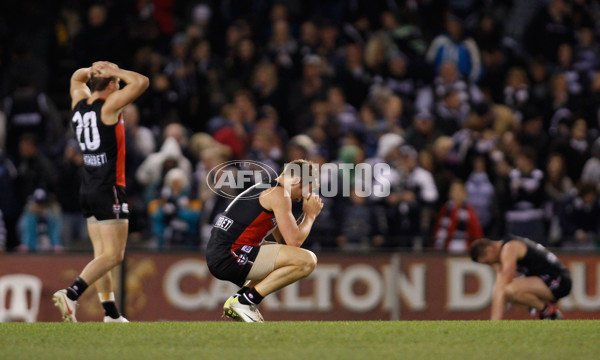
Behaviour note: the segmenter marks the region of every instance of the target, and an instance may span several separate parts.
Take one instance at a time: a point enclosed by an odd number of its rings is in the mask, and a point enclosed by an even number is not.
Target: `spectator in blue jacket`
[[[199,224],[201,213],[201,205],[200,201],[189,197],[189,181],[183,170],[177,168],[173,168],[166,173],[164,180],[165,185],[162,189],[160,197],[151,201],[148,207],[148,212],[152,222],[152,232],[158,242],[158,249],[192,248],[199,246]]]
[[[38,188],[32,194],[20,218],[18,225],[19,231],[21,238],[21,244],[18,249],[20,252],[50,252],[48,251],[60,252],[64,250],[61,239],[61,211],[60,207],[56,201],[52,199],[46,190]]]

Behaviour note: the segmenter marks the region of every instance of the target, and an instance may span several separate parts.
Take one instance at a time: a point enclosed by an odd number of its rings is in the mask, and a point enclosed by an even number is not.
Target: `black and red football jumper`
[[[101,110],[105,100],[97,99],[91,104],[87,104],[87,99],[83,99],[74,106],[71,125],[83,156],[83,168],[82,181],[80,189],[80,201],[85,218],[93,216],[98,220],[127,219],[129,212],[125,190],[126,185],[125,176],[125,131],[123,115],[120,113],[118,122],[113,125],[105,125],[101,118]]]
[[[258,183],[238,195],[230,204],[222,215],[218,216],[213,226],[210,239],[208,243],[206,256],[209,269],[214,276],[222,280],[227,280],[242,286],[257,256],[262,240],[277,226],[274,213],[262,207],[259,201],[259,197],[262,192],[279,185],[278,181],[274,179],[269,182]]]

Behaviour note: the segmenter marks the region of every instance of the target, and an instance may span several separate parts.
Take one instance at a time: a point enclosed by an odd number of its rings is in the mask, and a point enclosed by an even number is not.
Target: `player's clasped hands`
[[[116,64],[106,61],[97,61],[92,64],[92,68],[91,68],[93,76],[102,77],[110,77],[114,76],[113,71],[118,69],[118,66]]]
[[[305,214],[314,216],[314,217],[318,216],[321,211],[323,207],[323,203],[321,198],[317,195],[311,192],[308,196],[304,197],[303,202],[303,210]]]

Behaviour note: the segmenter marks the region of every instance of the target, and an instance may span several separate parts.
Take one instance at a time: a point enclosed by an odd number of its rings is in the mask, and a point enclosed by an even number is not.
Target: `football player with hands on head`
[[[104,61],[94,62],[91,67],[78,69],[71,77],[70,88],[73,115],[71,124],[77,141],[83,154],[84,164],[79,196],[83,214],[87,219],[87,226],[94,252],[94,259],[87,264],[71,286],[53,293],[53,303],[59,308],[63,320],[67,322],[77,322],[75,314],[78,299],[90,285],[94,284],[105,313],[104,322],[128,322],[119,312],[116,307],[111,274],[111,270],[123,261],[128,231],[128,216],[129,212],[125,189],[125,131],[122,109],[140,96],[148,87],[149,79],[145,76],[132,71],[121,69],[115,64]],[[120,89],[120,80],[127,85]]]

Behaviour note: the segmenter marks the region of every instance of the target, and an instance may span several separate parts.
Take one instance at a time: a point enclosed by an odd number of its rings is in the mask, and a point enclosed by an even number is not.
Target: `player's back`
[[[525,256],[517,261],[517,271],[525,275],[529,276],[546,274],[553,275],[557,275],[567,271],[566,269],[559,260],[556,255],[551,252],[542,245],[526,238],[520,238],[512,240],[506,241],[505,240],[504,245],[510,241],[519,241],[525,243],[527,250]]]
[[[125,132],[122,113],[115,125],[107,125],[102,122],[101,111],[105,99],[98,99],[89,105],[86,98],[77,103],[73,110],[72,125],[76,139],[80,145],[84,161],[81,192],[92,192],[117,186],[125,187]]]

